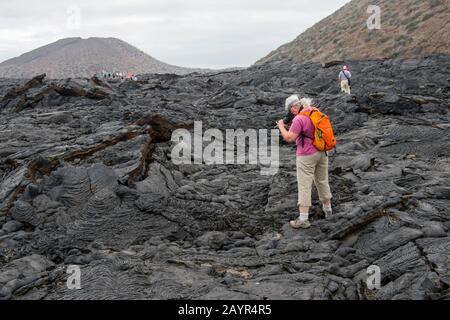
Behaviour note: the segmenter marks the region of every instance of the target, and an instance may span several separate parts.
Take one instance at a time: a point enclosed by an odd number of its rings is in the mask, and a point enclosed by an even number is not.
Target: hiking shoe
[[[290,221],[290,226],[295,229],[300,229],[298,228],[306,229],[311,227],[311,225],[309,221],[301,221],[298,219]]]

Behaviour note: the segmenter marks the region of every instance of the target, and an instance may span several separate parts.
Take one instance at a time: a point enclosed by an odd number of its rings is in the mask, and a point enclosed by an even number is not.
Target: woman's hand
[[[285,127],[284,121],[282,120],[281,119],[278,123],[278,127],[284,140],[289,143],[294,142],[295,142],[299,135],[292,132],[289,132]]]

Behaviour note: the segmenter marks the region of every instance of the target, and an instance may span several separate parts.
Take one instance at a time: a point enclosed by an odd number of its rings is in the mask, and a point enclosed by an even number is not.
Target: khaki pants
[[[330,190],[328,178],[328,158],[324,152],[316,152],[315,154],[308,156],[297,156],[297,171],[298,193],[298,206],[311,207],[311,196],[312,182],[314,182],[318,191],[320,202],[332,199],[332,195]]]
[[[351,90],[349,85],[349,81],[347,80],[342,80],[341,83],[341,90],[342,92],[346,92],[347,94],[351,94]]]

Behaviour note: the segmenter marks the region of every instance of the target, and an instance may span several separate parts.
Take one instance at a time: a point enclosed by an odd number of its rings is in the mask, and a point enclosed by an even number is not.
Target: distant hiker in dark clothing
[[[339,79],[338,77],[341,87],[341,92],[344,92],[348,94],[351,94],[351,82],[350,80],[352,76],[348,68],[348,66],[344,66],[342,71],[339,74]]]

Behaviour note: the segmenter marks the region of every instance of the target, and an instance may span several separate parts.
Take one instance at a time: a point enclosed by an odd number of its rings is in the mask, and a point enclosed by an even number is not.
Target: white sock
[[[300,215],[299,220],[303,222],[306,221],[308,221],[309,215],[309,213],[300,213]]]
[[[332,209],[331,204],[329,205],[323,205],[323,210],[327,212],[332,212]]]

